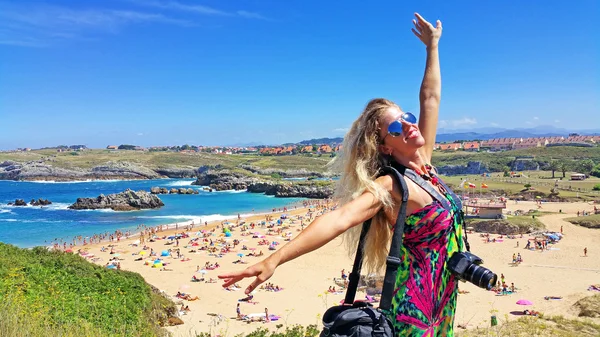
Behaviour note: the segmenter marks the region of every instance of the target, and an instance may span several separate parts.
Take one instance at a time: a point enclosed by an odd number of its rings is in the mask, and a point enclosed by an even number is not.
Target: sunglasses
[[[397,137],[401,135],[403,131],[403,126],[401,120],[403,120],[408,123],[412,124],[416,124],[417,120],[416,116],[409,112],[407,112],[401,115],[399,120],[396,120],[389,124],[387,133],[381,141],[382,145],[383,144],[385,139],[389,134],[393,137]]]

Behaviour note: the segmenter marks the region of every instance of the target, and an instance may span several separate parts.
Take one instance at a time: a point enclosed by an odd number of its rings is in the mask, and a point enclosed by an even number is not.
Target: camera
[[[488,269],[481,266],[483,264],[483,260],[470,252],[459,252],[453,254],[447,264],[448,269],[461,280],[470,282],[479,287],[490,290],[494,287],[498,279],[497,275]]]

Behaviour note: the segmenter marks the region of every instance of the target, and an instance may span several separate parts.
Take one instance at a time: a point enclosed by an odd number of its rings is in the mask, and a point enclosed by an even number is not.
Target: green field
[[[166,332],[159,326],[167,321],[167,312],[174,313],[176,309],[173,302],[154,292],[139,274],[125,271],[110,270],[93,264],[74,254],[59,252],[51,252],[41,247],[30,249],[20,249],[0,242],[0,324],[0,336],[12,337],[31,336],[35,337],[62,336],[163,336]]]
[[[600,191],[593,191],[593,186],[600,183],[600,178],[592,177],[582,181],[571,181],[567,179],[552,178],[551,172],[547,171],[524,171],[522,177],[503,177],[503,173],[491,173],[490,177],[479,175],[462,175],[443,177],[443,180],[453,187],[457,191],[475,196],[485,193],[490,193],[498,196],[505,195],[509,196],[514,195],[539,195],[543,197],[548,197],[553,187],[558,183],[558,198],[589,200],[595,200],[600,199]],[[465,180],[474,184],[478,187],[473,189],[459,188],[460,183]],[[525,192],[525,184],[529,184],[533,187],[533,191]],[[486,189],[480,187],[483,182],[489,187]]]
[[[230,155],[206,153],[152,152],[118,150],[120,151],[98,150],[91,150],[76,152],[64,152],[58,153],[54,150],[42,150],[38,151],[11,153],[0,153],[0,162],[11,160],[19,162],[34,161],[45,159],[47,163],[59,168],[76,168],[89,169],[95,166],[111,161],[115,162],[124,161],[138,164],[151,168],[161,168],[176,167],[197,168],[204,165],[214,165],[219,164],[230,168],[239,166],[243,164],[256,166],[262,168],[287,169],[303,169],[316,172],[323,172],[327,171],[326,164],[332,159],[329,155],[315,156],[298,155],[288,156],[263,156],[251,154],[236,154]]]
[[[502,172],[506,166],[510,166],[510,163],[517,157],[530,156],[534,156],[533,160],[543,165],[553,160],[566,161],[570,163],[587,159],[591,159],[596,164],[600,164],[600,146],[594,147],[545,147],[515,150],[500,152],[489,153],[485,152],[470,152],[458,151],[450,152],[434,151],[432,161],[435,166],[454,165],[465,165],[470,161],[480,161],[486,163],[491,171]]]

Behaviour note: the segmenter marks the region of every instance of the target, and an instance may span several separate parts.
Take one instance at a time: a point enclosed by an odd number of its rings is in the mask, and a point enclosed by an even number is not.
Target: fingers
[[[223,287],[226,288],[235,283],[245,278],[246,277],[257,276],[251,270],[247,269],[246,270],[238,272],[234,272],[229,274],[219,275],[218,276],[219,279],[224,279]]]
[[[428,24],[428,22],[421,16],[417,13],[415,13],[415,16],[420,23],[424,24]]]
[[[437,20],[436,23],[436,29],[442,29],[442,24],[440,20]]]
[[[246,288],[245,293],[246,295],[250,294],[253,290],[257,288],[260,284],[264,282],[260,277],[258,277]]]
[[[420,39],[422,38],[420,34],[413,28],[411,30],[414,34],[414,35]]]
[[[417,31],[421,32],[423,30],[421,25],[415,20],[412,20],[413,24],[415,27]]]

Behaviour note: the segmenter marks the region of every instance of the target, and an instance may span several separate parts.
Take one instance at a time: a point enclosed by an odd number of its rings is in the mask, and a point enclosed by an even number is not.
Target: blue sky
[[[549,125],[572,129],[600,128],[599,108],[599,2],[595,0],[559,1],[311,1],[250,0],[222,1],[176,0],[0,1],[0,149],[48,146],[62,144],[84,144],[93,147],[127,143],[147,146],[172,144],[219,145],[256,142],[268,145],[320,137],[342,136],[370,98],[385,97],[396,101],[404,110],[418,112],[418,92],[424,68],[425,48],[411,32],[413,13],[417,11],[430,21],[442,20],[444,30],[440,46],[443,88],[440,124],[444,129],[509,128]]]

